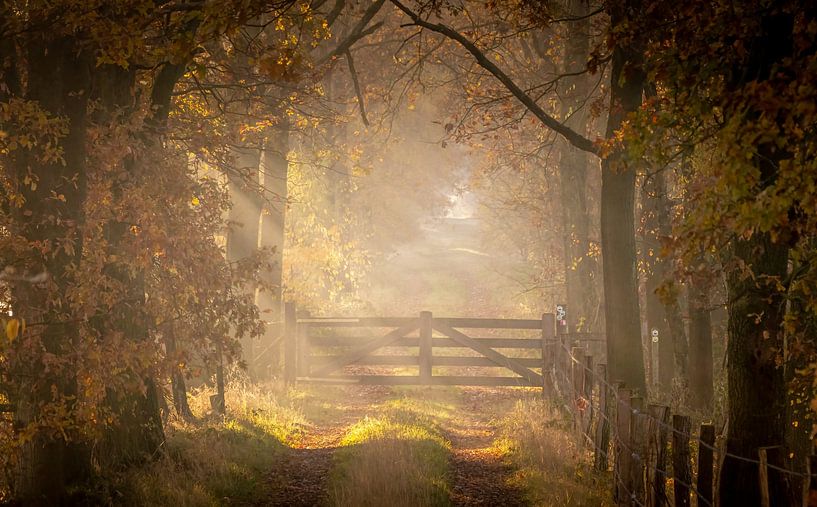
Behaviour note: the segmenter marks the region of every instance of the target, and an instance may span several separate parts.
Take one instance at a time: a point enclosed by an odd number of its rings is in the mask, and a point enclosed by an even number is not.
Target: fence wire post
[[[594,384],[594,357],[588,354],[584,356],[584,397],[587,401],[587,406],[584,423],[584,432],[592,442],[592,427],[594,416],[593,394]]]
[[[630,472],[629,487],[634,504],[640,503],[644,496],[645,489],[644,482],[644,462],[645,450],[646,418],[643,412],[644,408],[643,398],[639,396],[633,396],[630,400],[630,406],[632,411],[632,415],[630,421],[630,444],[633,457]]]
[[[615,435],[615,456],[614,471],[615,483],[614,498],[618,505],[628,506],[630,502],[628,481],[630,476],[631,461],[629,452],[630,444],[630,418],[632,414],[629,406],[631,394],[631,390],[623,387],[624,383],[619,383],[616,391],[617,395]]]
[[[547,397],[551,397],[555,395],[555,390],[552,379],[550,374],[554,364],[555,358],[554,350],[555,344],[555,316],[552,314],[543,313],[541,319],[542,360],[543,396]]]
[[[607,471],[609,466],[608,454],[609,452],[610,427],[609,420],[610,416],[609,403],[609,391],[607,381],[607,371],[606,364],[598,364],[598,370],[597,379],[599,394],[599,417],[595,434],[595,452],[594,468],[599,471]]]
[[[699,498],[704,500],[704,502],[698,501],[707,505],[712,505],[713,499],[713,471],[714,455],[713,451],[715,440],[715,427],[711,424],[701,424],[700,429],[700,440],[698,446],[698,465],[697,484],[696,488]]]
[[[577,443],[577,447],[580,451],[584,447],[582,434],[584,413],[586,409],[583,398],[585,377],[583,365],[584,351],[583,347],[572,347],[569,354],[572,391],[571,399],[573,418],[573,428],[576,435]]]
[[[805,484],[804,504],[808,507],[817,507],[817,455],[809,455],[807,461],[807,476],[804,482]]]
[[[677,414],[673,416],[673,436],[672,440],[673,456],[673,468],[674,488],[675,507],[688,507],[690,504],[690,491],[688,486],[691,482],[689,439],[691,431],[691,425],[689,417]]]
[[[646,506],[651,507],[663,507],[669,505],[666,489],[667,469],[667,449],[669,434],[668,430],[670,409],[666,406],[652,404],[648,406],[649,419],[647,463],[646,494]]]

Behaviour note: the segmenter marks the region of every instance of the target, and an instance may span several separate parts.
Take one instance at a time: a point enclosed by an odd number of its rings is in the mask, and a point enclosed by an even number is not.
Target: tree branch
[[[348,49],[345,54],[355,91],[362,121],[366,127],[370,126],[366,115],[364,99],[361,89],[357,73],[355,69],[353,59],[350,51]]]
[[[397,0],[389,0],[398,8],[411,18],[412,24],[440,34],[459,43],[462,47],[472,54],[478,64],[500,81],[517,99],[547,127],[563,137],[572,145],[580,150],[599,155],[599,147],[592,141],[565,125],[542,109],[531,96],[526,93],[504,72],[488,58],[475,44],[453,29],[445,25],[432,23],[423,19]]]
[[[333,50],[328,54],[318,60],[317,65],[321,65],[335,57],[346,53],[354,43],[372,33],[382,25],[382,22],[377,23],[371,27],[366,28],[369,23],[379,11],[386,0],[377,0],[367,9],[355,25],[347,38],[343,41]]]

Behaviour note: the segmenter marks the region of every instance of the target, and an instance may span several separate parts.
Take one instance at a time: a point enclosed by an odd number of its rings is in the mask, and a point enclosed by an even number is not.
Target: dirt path
[[[492,393],[479,390],[465,390],[464,395],[466,402],[460,414],[461,418],[457,426],[450,428],[449,438],[452,445],[451,465],[453,476],[452,503],[457,506],[501,506],[513,507],[526,505],[522,492],[509,484],[508,480],[513,470],[505,463],[501,454],[492,444],[496,437],[496,428],[489,415],[482,411],[486,408],[485,403],[494,397]],[[478,398],[488,397],[488,400]]]
[[[295,445],[287,450],[287,454],[269,475],[269,490],[273,492],[259,505],[281,507],[314,507],[326,505],[328,496],[327,481],[332,462],[333,454],[349,427],[372,411],[372,407],[382,402],[389,394],[388,388],[377,386],[355,386],[347,389],[343,401],[343,411],[330,421],[315,422],[304,428],[304,433]]]
[[[262,505],[274,506],[311,507],[325,505],[327,496],[326,485],[328,474],[331,468],[333,454],[345,428],[341,426],[324,428],[316,428],[305,436],[298,446],[288,450],[288,454],[272,472],[270,478],[270,489],[274,493]]]
[[[504,463],[501,454],[491,446],[496,436],[490,413],[482,412],[502,395],[490,390],[473,389],[464,391],[463,403],[457,417],[444,431],[453,446],[450,462],[452,477],[452,504],[456,506],[525,506],[522,492],[510,486],[507,480],[512,470]],[[328,422],[311,424],[304,428],[304,433],[295,446],[289,449],[278,465],[270,474],[268,488],[271,493],[260,505],[276,506],[311,507],[327,505],[327,481],[332,465],[333,454],[350,426],[373,412],[373,408],[390,397],[388,388],[357,388],[349,388],[342,414]]]

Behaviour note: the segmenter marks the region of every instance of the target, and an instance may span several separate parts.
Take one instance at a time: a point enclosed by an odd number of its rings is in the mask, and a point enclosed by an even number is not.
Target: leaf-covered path
[[[491,393],[481,389],[464,390],[465,402],[457,425],[450,429],[449,438],[452,444],[451,470],[453,477],[452,504],[459,506],[506,506],[511,507],[527,505],[523,498],[523,492],[509,484],[509,477],[513,470],[505,461],[504,456],[493,444],[496,438],[495,421],[485,413],[486,402],[497,401],[484,398],[494,398]]]
[[[384,403],[404,395],[396,395],[387,388],[349,387],[344,389],[342,412],[329,414],[325,419],[314,421],[304,427],[300,438],[285,454],[276,468],[270,471],[268,482],[269,496],[259,505],[304,507],[331,505],[329,477],[332,471],[334,455],[343,437],[355,423],[377,416]],[[513,471],[493,444],[497,436],[493,414],[484,410],[499,401],[496,390],[469,389],[456,394],[459,401],[451,412],[456,415],[440,429],[452,445],[449,462],[450,506],[525,506],[521,491],[509,485],[508,478]],[[371,505],[379,505],[376,499],[371,499]],[[508,394],[499,394],[507,401]]]

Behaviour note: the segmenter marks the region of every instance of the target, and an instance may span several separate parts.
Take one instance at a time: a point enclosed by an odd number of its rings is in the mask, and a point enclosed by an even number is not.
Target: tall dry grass
[[[202,419],[197,423],[191,424],[172,418],[166,428],[167,439],[164,453],[157,461],[145,467],[127,471],[113,479],[110,491],[111,504],[122,505],[191,507],[257,503],[262,502],[267,489],[266,479],[270,471],[281,458],[286,446],[297,441],[305,424],[301,412],[293,406],[286,388],[279,385],[252,385],[238,372],[232,374],[226,390],[227,416],[223,419],[209,415],[209,396],[213,394],[211,389],[201,389],[191,392],[190,405],[194,413]]]
[[[450,443],[442,437],[440,429],[444,410],[439,404],[405,397],[386,404],[381,415],[361,420],[350,428],[340,443],[341,447],[335,454],[333,471],[329,483],[329,500],[331,505],[344,507],[393,506],[450,506],[450,490],[448,465],[450,453]]]
[[[512,409],[499,421],[500,435],[495,444],[514,466],[515,470],[511,480],[524,491],[530,504],[536,506],[581,506],[585,507],[613,505],[609,492],[609,477],[595,472],[590,465],[586,454],[578,451],[567,420],[546,400],[531,396],[516,402]]]

